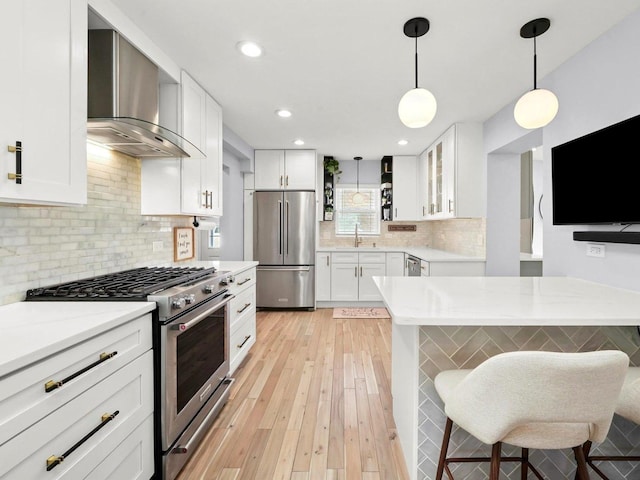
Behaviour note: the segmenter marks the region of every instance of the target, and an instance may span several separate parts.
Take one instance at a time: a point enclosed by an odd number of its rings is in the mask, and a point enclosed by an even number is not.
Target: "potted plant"
[[[339,161],[334,159],[333,157],[325,157],[324,162],[324,168],[326,172],[333,176],[336,176],[342,173],[342,172],[339,167]]]
[[[324,210],[324,220],[327,221],[332,221],[333,219],[333,205],[328,204],[330,205],[325,205]]]

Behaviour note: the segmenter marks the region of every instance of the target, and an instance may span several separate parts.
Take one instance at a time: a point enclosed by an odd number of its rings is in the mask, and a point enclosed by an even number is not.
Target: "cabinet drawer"
[[[87,477],[92,480],[120,480],[124,479],[137,480],[148,480],[154,475],[153,427],[153,415],[149,415],[145,420],[96,467]]]
[[[230,319],[232,331],[236,322],[239,321],[242,316],[251,311],[255,313],[256,305],[256,293],[255,288],[249,288],[231,300],[230,305],[231,312],[230,310],[231,319]]]
[[[235,275],[234,276],[234,282],[229,284],[228,287],[230,293],[237,294],[250,286],[255,285],[256,279],[256,268],[251,268],[251,269],[243,271]]]
[[[151,348],[152,344],[151,333],[152,324],[151,315],[149,314],[88,340],[19,371],[0,380],[0,445],[69,401]],[[44,385],[50,382],[61,382],[67,379],[62,385],[47,392]]]
[[[0,480],[51,478],[59,479],[84,478],[141,423],[153,412],[153,353],[149,351],[50,414],[0,447],[0,455],[3,459],[0,472]],[[66,454],[66,459],[52,468],[47,466],[47,460]],[[113,416],[113,420],[105,421],[104,414]],[[99,431],[94,429],[103,424]],[[75,450],[67,452],[75,446]]]
[[[236,326],[232,328],[230,343],[230,368],[232,374],[244,358],[250,349],[254,344],[256,340],[256,322],[255,311],[247,315],[243,315],[241,321],[237,322]]]
[[[386,263],[386,252],[360,252],[358,255],[358,259],[360,264],[367,263]]]
[[[332,253],[331,255],[332,259],[332,263],[358,263],[358,252],[341,252],[339,253]]]

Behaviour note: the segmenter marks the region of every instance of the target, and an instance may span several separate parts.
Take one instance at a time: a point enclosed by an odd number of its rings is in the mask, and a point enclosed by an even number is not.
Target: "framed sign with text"
[[[173,245],[174,249],[174,262],[191,259],[195,257],[194,248],[194,228],[190,227],[173,227],[174,239]]]

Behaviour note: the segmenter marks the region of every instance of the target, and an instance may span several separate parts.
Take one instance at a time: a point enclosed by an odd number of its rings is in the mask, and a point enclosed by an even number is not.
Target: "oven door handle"
[[[210,307],[206,311],[201,313],[191,320],[187,322],[181,323],[177,323],[169,327],[173,330],[177,330],[181,332],[185,332],[197,324],[204,319],[209,315],[211,311],[216,310],[223,306],[227,303],[236,296],[228,293],[224,298],[224,299]]]

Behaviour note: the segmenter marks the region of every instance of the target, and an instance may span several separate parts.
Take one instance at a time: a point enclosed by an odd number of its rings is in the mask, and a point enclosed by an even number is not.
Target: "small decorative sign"
[[[388,231],[396,231],[407,232],[412,231],[413,233],[417,229],[416,225],[388,225]]]
[[[174,261],[180,261],[194,258],[194,229],[191,227],[173,227],[174,237]]]

